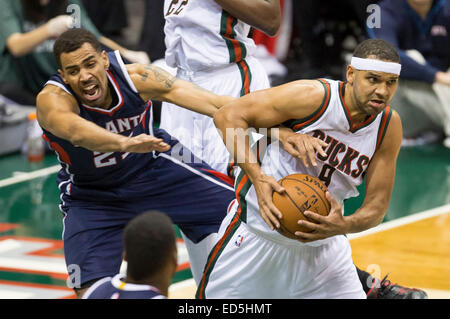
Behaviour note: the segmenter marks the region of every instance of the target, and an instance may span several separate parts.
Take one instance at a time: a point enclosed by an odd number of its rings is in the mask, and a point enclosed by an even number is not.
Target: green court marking
[[[189,268],[181,271],[178,271],[172,279],[171,283],[174,283],[188,279],[193,278],[191,270]]]
[[[395,182],[388,211],[385,217],[384,221],[389,221],[450,203],[450,196],[448,196],[450,189],[450,150],[439,144],[427,145],[428,146],[402,148],[398,157]],[[358,187],[361,196],[350,199],[345,202],[345,215],[351,214],[362,205],[365,193],[364,188],[364,183]]]
[[[10,281],[30,283],[37,284],[42,284],[63,287],[67,287],[66,281],[64,280],[54,278],[44,275],[33,274],[27,273],[21,273],[5,271],[0,271],[0,280],[5,280]]]
[[[28,163],[26,156],[19,153],[15,153],[9,155],[0,157],[0,180],[12,177],[13,172],[17,171],[20,172],[30,172],[35,170],[44,168],[52,166],[59,164],[59,163],[55,155],[51,153],[47,154],[42,162],[34,163]]]

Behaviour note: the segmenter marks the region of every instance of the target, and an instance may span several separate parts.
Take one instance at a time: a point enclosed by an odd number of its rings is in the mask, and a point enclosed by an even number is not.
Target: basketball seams
[[[300,213],[307,221],[312,222],[313,222],[313,221],[309,219],[305,214],[304,216],[304,213],[292,198],[289,194],[287,190],[285,192],[287,196],[294,206],[298,209]],[[283,179],[281,183],[281,186],[283,186],[283,182],[286,180],[291,180],[289,179]]]
[[[312,187],[308,184],[301,180],[300,180],[293,178],[285,178],[282,180],[294,180],[299,182],[305,185],[311,189],[314,193],[318,195],[319,198],[322,202],[325,207],[327,208],[331,205],[327,205],[326,203],[320,194]]]

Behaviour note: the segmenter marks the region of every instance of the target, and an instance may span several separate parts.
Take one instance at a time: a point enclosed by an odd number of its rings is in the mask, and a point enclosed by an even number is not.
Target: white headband
[[[381,61],[382,60],[368,59],[360,58],[356,57],[352,57],[351,62],[351,66],[358,70],[371,71],[376,71],[388,73],[392,73],[398,75],[400,75],[401,68],[401,64],[397,63]]]

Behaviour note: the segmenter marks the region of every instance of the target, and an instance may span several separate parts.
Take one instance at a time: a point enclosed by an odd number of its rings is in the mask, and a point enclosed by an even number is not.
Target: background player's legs
[[[217,239],[217,233],[213,233],[209,235],[205,238],[196,244],[194,243],[181,231],[181,234],[183,238],[189,255],[191,272],[192,272],[196,285],[200,282],[206,262],[208,256]]]
[[[221,227],[218,233],[213,233],[208,236],[196,244],[194,243],[181,231],[182,236],[184,240],[190,257],[192,257],[190,265],[196,285],[198,285],[202,277],[205,265],[209,255],[212,249],[216,243],[218,239],[222,236],[224,232],[226,227],[229,223],[235,214],[238,207],[236,200],[233,200],[230,204],[227,211],[227,215],[222,222]]]

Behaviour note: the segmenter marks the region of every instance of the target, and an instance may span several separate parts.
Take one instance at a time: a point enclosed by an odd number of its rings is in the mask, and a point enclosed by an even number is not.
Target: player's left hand
[[[316,156],[316,152],[318,152],[323,156],[327,156],[324,150],[328,145],[327,143],[318,138],[305,134],[300,134],[293,132],[290,128],[279,127],[279,139],[284,150],[294,157],[295,157],[303,161],[303,164],[308,168],[310,162],[313,166],[317,166]]]
[[[327,217],[310,211],[305,211],[304,214],[310,221],[300,220],[298,221],[299,225],[306,227],[312,230],[311,232],[295,232],[295,234],[298,238],[298,240],[305,243],[323,239],[337,235],[346,234],[347,232],[347,226],[345,218],[342,213],[342,206],[333,198],[329,192],[327,192],[326,196],[332,206]]]

